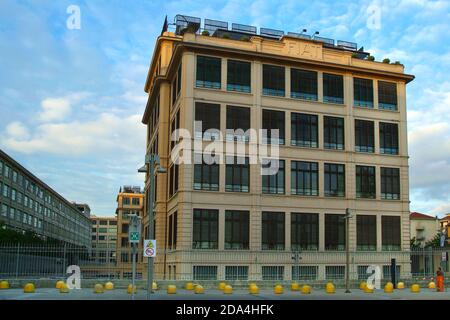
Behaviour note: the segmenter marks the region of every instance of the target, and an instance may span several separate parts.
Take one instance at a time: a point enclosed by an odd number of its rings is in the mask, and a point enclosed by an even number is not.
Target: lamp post
[[[153,200],[154,192],[154,175],[156,166],[160,166],[160,157],[156,154],[147,154],[145,158],[145,165],[139,169],[138,168],[138,172],[143,173],[148,173],[150,181],[150,188],[148,196],[147,214],[149,223],[148,228],[147,235],[147,239],[154,239],[154,212],[153,208],[154,198]],[[153,270],[154,264],[153,257],[148,257],[147,284],[147,300],[150,300],[150,295],[153,290]],[[164,168],[158,167],[157,173],[165,173],[168,171]]]
[[[346,242],[345,240],[346,246],[346,267],[345,272],[346,270],[345,281],[346,289],[345,293],[351,293],[350,289],[349,288],[349,275],[350,269],[349,271],[350,262],[350,258],[349,239],[349,221],[352,216],[351,211],[348,207],[346,211],[344,218],[346,223],[345,232],[346,230]]]

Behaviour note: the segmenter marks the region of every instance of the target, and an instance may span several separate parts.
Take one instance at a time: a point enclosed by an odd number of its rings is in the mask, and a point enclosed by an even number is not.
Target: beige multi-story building
[[[440,226],[438,216],[434,217],[424,214],[416,212],[412,212],[410,215],[411,239],[415,240],[414,244],[422,247],[428,242],[434,239],[440,231]]]
[[[137,215],[142,218],[143,217],[144,195],[140,186],[123,186],[119,191],[116,199],[117,203],[116,215],[117,219],[116,253],[117,259],[117,266],[122,276],[130,276],[132,267],[132,252],[128,237],[129,225],[129,215]],[[137,254],[138,269],[138,276],[142,276],[142,254]]]
[[[386,277],[393,257],[403,277],[410,274],[409,246],[410,242],[407,135],[406,116],[406,84],[415,78],[405,73],[403,65],[377,62],[353,43],[268,29],[234,24],[229,28],[226,22],[182,16],[177,16],[173,32],[166,25],[156,43],[145,86],[149,98],[142,121],[147,125],[147,153],[158,154],[168,173],[156,173],[155,234],[158,246],[155,267],[156,278],[246,280],[339,279],[344,277],[346,236],[344,215],[348,207],[352,213],[349,223],[349,247],[351,254],[350,277],[355,280],[371,264],[381,265]],[[220,164],[186,163],[174,164],[170,154],[176,142],[170,141],[171,133],[179,128],[187,129],[193,139],[183,138],[184,146],[191,142],[192,161],[199,156],[194,149],[194,137],[203,138],[203,146],[222,140],[218,132],[204,132],[208,129],[218,129],[225,140],[244,145],[246,151],[252,143],[246,134],[226,133],[226,129],[279,129],[279,137],[266,137],[262,142],[279,145],[279,169],[276,175],[269,176],[261,175],[261,164],[250,164],[246,155],[242,162]],[[202,130],[194,129],[194,121],[202,121]],[[145,189],[148,196],[150,179],[147,174]]]
[[[100,263],[115,264],[116,262],[117,231],[117,218],[115,217],[99,216],[91,215],[90,218],[92,222],[92,256],[95,260],[95,261]]]

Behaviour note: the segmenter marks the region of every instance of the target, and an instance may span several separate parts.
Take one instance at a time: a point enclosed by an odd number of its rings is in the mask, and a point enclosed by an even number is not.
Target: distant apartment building
[[[128,240],[129,222],[129,215],[137,215],[142,218],[143,217],[144,199],[144,195],[141,187],[135,186],[123,186],[119,191],[116,199],[117,203],[116,215],[117,221],[117,236],[116,249],[117,265],[123,274],[129,275],[131,271],[132,253],[130,244]],[[142,255],[140,252],[137,256],[137,262],[141,264],[142,262]]]
[[[411,212],[410,217],[411,239],[415,240],[414,244],[418,245],[418,246],[422,247],[429,241],[434,239],[436,235],[440,232],[440,225],[438,217],[434,217],[424,214],[416,212]]]
[[[233,23],[230,28],[227,22],[178,15],[169,27],[165,24],[156,42],[145,85],[148,100],[142,121],[147,125],[147,154],[158,154],[162,167],[167,168],[167,173],[155,172],[155,236],[158,246],[154,272],[158,278],[244,280],[343,279],[345,274],[346,233],[344,215],[348,207],[352,213],[349,228],[349,247],[352,257],[350,273],[352,279],[365,274],[368,264],[382,265],[384,277],[388,275],[391,258],[396,258],[398,269],[404,277],[410,275],[410,228],[406,96],[406,86],[415,77],[405,73],[403,65],[371,61],[368,54],[351,42],[261,28]],[[195,140],[200,139],[200,146],[204,148],[214,141],[250,149],[248,129],[279,130],[279,135],[272,137],[269,130],[261,140],[266,146],[277,145],[279,149],[278,172],[273,175],[261,175],[261,170],[267,163],[250,164],[248,156],[235,157],[218,164],[205,161],[195,148]],[[175,163],[171,155],[177,144],[170,137],[176,129],[186,129],[191,135],[182,142],[190,142],[191,163]],[[145,189],[148,198],[150,178],[147,173]],[[194,126],[196,120],[202,123],[202,129]]]
[[[444,217],[439,220],[441,230],[446,236],[446,240],[448,245],[450,245],[450,213],[447,213]]]
[[[8,228],[19,231],[29,231],[34,233],[43,239],[53,239],[61,241],[65,243],[88,248],[91,246],[91,222],[88,214],[80,212],[77,206],[67,200],[0,149],[0,221],[4,222]]]
[[[115,264],[116,262],[117,231],[117,217],[108,217],[98,216],[92,215],[90,218],[92,222],[92,257],[96,262],[103,263],[108,263]]]

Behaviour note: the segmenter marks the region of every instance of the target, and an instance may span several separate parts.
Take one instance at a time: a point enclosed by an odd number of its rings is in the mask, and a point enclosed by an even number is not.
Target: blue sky
[[[239,1],[235,0],[221,1],[159,1],[155,0],[109,1],[94,0],[90,1],[20,1],[0,0],[0,147],[69,200],[89,203],[95,215],[113,215],[115,211],[115,198],[120,185],[143,185],[143,178],[135,171],[142,164],[145,147],[145,128],[140,121],[147,100],[143,88],[155,41],[160,32],[166,13],[170,22],[177,13],[296,32],[306,27],[309,33],[319,30],[322,36],[357,42],[381,61],[385,57],[405,63],[406,71],[417,77],[407,88],[408,122],[410,165],[411,210],[441,215],[450,211],[450,51],[450,1],[403,0],[399,1]],[[81,29],[70,30],[66,27],[67,7],[72,4],[81,7]],[[372,8],[380,8],[380,25],[369,24],[373,13]]]

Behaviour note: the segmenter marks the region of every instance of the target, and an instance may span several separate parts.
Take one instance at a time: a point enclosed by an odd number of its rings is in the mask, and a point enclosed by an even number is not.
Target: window
[[[196,280],[216,280],[217,278],[217,266],[193,266],[193,279]]]
[[[355,151],[360,152],[367,152],[374,153],[374,121],[359,120],[355,120]]]
[[[376,251],[376,215],[357,215],[357,250],[364,251]]]
[[[105,240],[105,236],[103,235],[102,235],[98,237],[98,240],[103,241]]]
[[[345,224],[346,223],[344,217],[346,215],[338,214],[325,214],[325,250],[345,250],[346,243]]]
[[[194,175],[194,186],[193,186],[195,190],[199,190],[218,191],[219,189],[219,164],[215,163],[211,164],[206,164],[201,154],[195,154]],[[200,161],[202,163],[196,163]]]
[[[326,266],[325,269],[325,276],[327,280],[335,280],[344,279],[345,275],[345,266]]]
[[[225,213],[225,249],[239,249],[237,250],[249,249],[249,211],[226,210]]]
[[[193,249],[218,249],[218,210],[204,209],[194,209],[193,224]]]
[[[291,161],[291,194],[296,195],[318,196],[318,163],[313,162]]]
[[[169,221],[168,226],[168,246],[169,250],[176,249],[177,237],[177,212],[172,213],[168,218]]]
[[[263,95],[281,96],[285,97],[285,68],[280,66],[268,65],[263,64]]]
[[[367,280],[367,279],[369,275],[367,272],[367,270],[369,266],[367,265],[361,265],[357,266],[357,272],[358,280],[363,281]]]
[[[195,138],[209,140],[218,140],[220,136],[220,104],[197,103],[195,105],[195,121],[201,121],[201,131],[197,124],[195,130]]]
[[[4,204],[2,204],[1,209],[1,215],[7,217],[8,213],[8,206],[7,206]]]
[[[179,165],[177,164],[172,164],[172,165],[169,170],[170,173],[169,178],[170,179],[169,184],[169,197],[173,196],[178,190],[178,185],[179,177],[178,179],[179,171]]]
[[[242,141],[249,142],[249,133],[245,132],[250,128],[250,108],[244,107],[231,106],[227,106],[226,123],[226,127],[227,131],[226,133],[226,137],[228,141]]]
[[[272,144],[285,144],[285,114],[283,111],[267,110],[264,109],[263,112],[262,129],[268,130],[262,135],[263,143]],[[278,138],[272,132],[272,130],[278,130]]]
[[[125,205],[130,205],[130,198],[128,197],[123,197],[122,200],[122,204]],[[26,202],[28,202],[27,199]]]
[[[284,266],[262,266],[262,280],[269,280],[282,281],[284,278]]]
[[[251,66],[250,62],[231,60],[227,60],[227,90],[229,91],[250,92],[251,80]]]
[[[121,247],[127,247],[128,245],[128,238],[126,237],[121,237]]]
[[[291,250],[295,251],[312,250],[318,250],[319,240],[319,219],[318,214],[306,213],[291,213]]]
[[[318,266],[292,266],[292,280],[316,280],[317,278],[318,270]]]
[[[392,251],[395,250],[400,250],[401,242],[401,216],[381,216],[382,228],[382,250]]]
[[[318,119],[317,115],[304,114],[298,113],[291,113],[291,145],[295,146],[317,148],[318,146]]]
[[[390,110],[397,110],[397,90],[396,83],[392,83],[383,81],[378,81],[378,97],[379,103],[378,105],[379,109]]]
[[[8,186],[5,184],[3,184],[3,191],[2,193],[4,197],[9,197],[9,188],[10,190],[9,186]]]
[[[380,153],[385,154],[398,154],[398,125],[394,123],[389,123],[379,122],[380,148]]]
[[[294,98],[317,101],[318,97],[317,90],[317,72],[313,71],[303,70],[291,68],[291,97]]]
[[[376,197],[375,176],[375,167],[371,166],[360,166],[356,165],[356,198],[370,198],[374,199]]]
[[[139,205],[140,203],[140,199],[138,198],[132,198],[132,205]]]
[[[345,164],[336,164],[324,163],[324,176],[325,196],[334,197],[345,197]]]
[[[179,108],[176,114],[173,118],[171,124],[171,150],[173,149],[179,138],[180,138],[178,134],[174,134],[175,131],[180,128],[180,110]]]
[[[324,116],[324,148],[329,149],[344,150],[344,118]]]
[[[107,228],[99,228],[99,231],[97,232],[102,233],[107,233]]]
[[[400,179],[399,168],[385,168],[381,167],[381,198],[389,200],[400,200]]]
[[[248,266],[225,266],[225,280],[230,281],[241,280],[248,280]]]
[[[344,103],[343,84],[343,76],[341,75],[330,74],[324,73],[323,76],[323,98],[324,102],[343,104]]]
[[[386,279],[391,279],[392,274],[391,273],[391,265],[384,265],[383,268],[383,278]],[[396,265],[395,271],[396,277],[396,279],[399,279],[401,272],[401,267],[400,265]]]
[[[262,193],[269,194],[285,194],[285,160],[267,159],[263,159],[262,164]],[[270,174],[275,170],[278,165],[278,169],[275,174]],[[273,168],[270,166],[273,165]]]
[[[355,78],[353,79],[354,89],[354,106],[362,107],[373,108],[373,81],[370,79]]]
[[[222,88],[221,87],[221,59],[212,57],[202,56],[197,56],[196,81],[196,86],[199,87],[218,89]]]
[[[284,250],[285,246],[285,216],[283,212],[262,212],[262,250]]]
[[[122,233],[128,233],[129,229],[129,225],[127,224],[122,224],[122,228],[120,229],[122,229]]]
[[[226,185],[225,190],[235,192],[249,192],[250,171],[249,158],[247,157],[232,157],[226,156]]]

